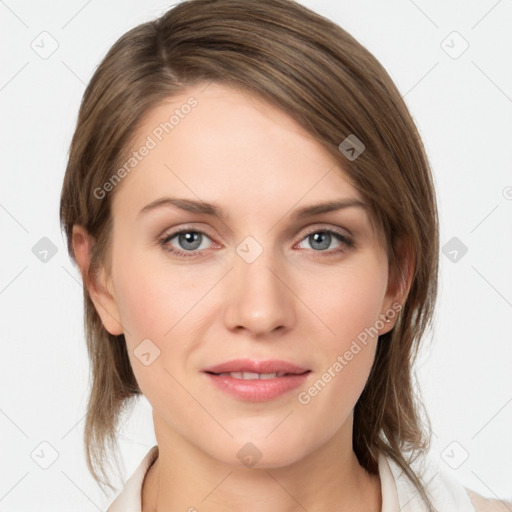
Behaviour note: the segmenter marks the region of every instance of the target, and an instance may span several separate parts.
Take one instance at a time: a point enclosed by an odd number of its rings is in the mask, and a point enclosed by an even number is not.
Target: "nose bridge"
[[[263,334],[274,330],[279,327],[283,329],[291,326],[295,318],[293,295],[285,284],[287,279],[284,273],[284,267],[279,260],[279,255],[270,248],[264,248],[250,236],[237,246],[234,261],[234,269],[230,272],[229,295],[226,311],[226,324],[231,328],[239,328],[243,327],[256,334]]]

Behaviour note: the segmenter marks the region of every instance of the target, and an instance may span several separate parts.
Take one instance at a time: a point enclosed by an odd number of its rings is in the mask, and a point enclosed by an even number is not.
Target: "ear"
[[[410,239],[399,239],[396,244],[397,250],[396,250],[400,265],[400,269],[398,275],[394,272],[390,272],[386,294],[383,303],[383,308],[379,317],[385,322],[384,327],[379,330],[379,335],[385,334],[393,329],[399,314],[403,308],[408,296],[412,282],[414,271],[414,250]],[[389,322],[384,321],[387,313]]]
[[[105,328],[110,334],[115,335],[123,334],[124,330],[120,320],[119,308],[114,294],[111,279],[105,280],[105,270],[102,268],[99,275],[90,275],[89,270],[91,258],[92,238],[86,230],[81,226],[75,224],[73,227],[72,238],[74,255],[82,276],[84,286],[88,291],[95,308],[98,313]]]

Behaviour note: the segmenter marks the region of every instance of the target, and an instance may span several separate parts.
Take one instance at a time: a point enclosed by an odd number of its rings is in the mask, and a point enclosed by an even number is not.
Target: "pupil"
[[[200,237],[202,236],[196,232],[186,232],[188,233],[183,233],[179,235],[179,241],[181,246],[185,249],[191,250],[196,249],[200,246],[201,241]]]
[[[314,248],[321,249],[325,249],[329,247],[331,239],[331,235],[328,233],[324,232],[321,232],[310,235],[310,242],[312,247]],[[318,245],[315,248],[315,244],[320,244]]]

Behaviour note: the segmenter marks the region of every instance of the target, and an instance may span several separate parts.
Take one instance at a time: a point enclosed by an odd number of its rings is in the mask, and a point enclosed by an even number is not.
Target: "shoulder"
[[[509,499],[505,500],[487,498],[466,487],[441,466],[437,458],[424,456],[414,461],[413,469],[424,485],[426,491],[430,496],[435,509],[444,511],[477,512],[512,512],[512,503]],[[403,512],[407,511],[414,512],[426,509],[418,507],[419,501],[417,489],[414,485],[392,458],[379,453],[379,473],[385,477],[387,469],[396,488],[396,496],[393,504],[404,504],[394,508]],[[382,510],[395,510],[392,506]]]
[[[475,512],[512,512],[512,502],[495,499],[486,498],[475,492],[471,490],[466,488],[466,491],[475,509]]]

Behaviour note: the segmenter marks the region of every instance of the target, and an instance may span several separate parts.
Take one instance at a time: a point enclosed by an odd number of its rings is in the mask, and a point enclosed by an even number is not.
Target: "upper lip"
[[[259,373],[257,374],[268,373],[277,373],[279,372],[293,374],[301,374],[310,371],[306,368],[304,368],[293,363],[281,360],[261,360],[261,361],[249,359],[235,359],[203,369],[204,372],[217,373],[246,372]]]

